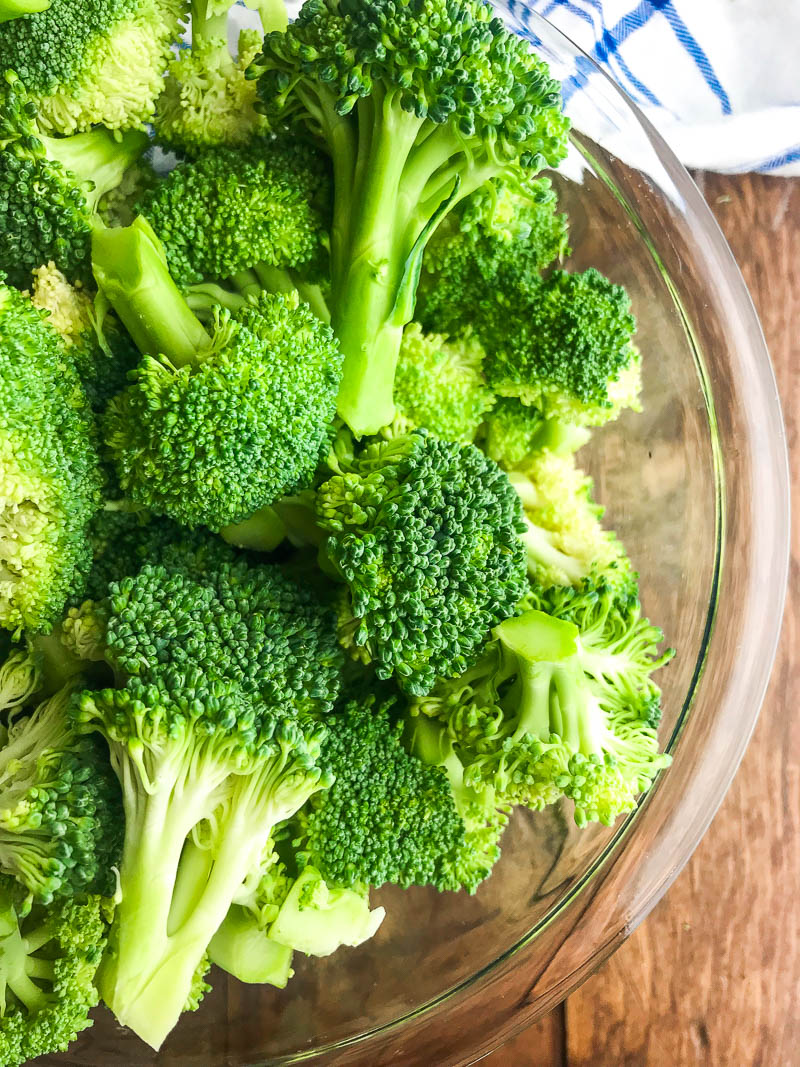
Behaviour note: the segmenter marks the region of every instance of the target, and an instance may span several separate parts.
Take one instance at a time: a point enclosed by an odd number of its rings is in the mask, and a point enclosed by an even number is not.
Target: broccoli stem
[[[52,0],[0,0],[0,23],[12,20],[26,14],[39,12],[47,10],[50,6]]]
[[[212,5],[209,0],[191,0],[190,8],[191,18],[192,40],[193,44],[201,40],[206,41],[223,40],[227,50],[227,34],[228,12],[216,13],[208,11]]]
[[[96,224],[92,237],[92,265],[96,280],[141,352],[146,355],[166,357],[175,367],[198,365],[211,348],[209,335],[191,309],[169,273],[163,248],[144,218],[139,216],[131,226],[110,229]]]
[[[246,5],[258,12],[264,33],[276,31],[284,32],[288,26],[288,12],[284,0],[245,0]]]
[[[273,507],[267,506],[256,512],[244,521],[224,527],[220,531],[221,538],[235,547],[257,551],[268,552],[273,550],[286,538],[286,528]]]
[[[40,137],[48,157],[58,162],[81,183],[91,183],[90,191],[85,193],[88,206],[93,213],[104,195],[119,185],[127,169],[139,159],[150,143],[146,133],[134,129],[117,136],[105,129],[97,128],[89,131],[62,138]]]

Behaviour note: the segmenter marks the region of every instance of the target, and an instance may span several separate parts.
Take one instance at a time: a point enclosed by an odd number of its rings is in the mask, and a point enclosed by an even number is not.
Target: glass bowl
[[[704,833],[737,768],[755,722],[770,671],[780,624],[788,557],[788,481],[784,431],[770,362],[748,293],[711,214],[687,173],[627,98],[557,30],[513,0],[502,14],[547,57],[557,77],[573,76],[568,107],[575,125],[572,149],[557,186],[571,222],[572,268],[595,266],[628,288],[638,320],[638,343],[644,355],[644,408],[597,432],[580,457],[640,573],[645,612],[662,626],[679,655],[660,677],[664,695],[663,742],[675,759],[637,811],[610,829],[593,826],[578,832],[566,807],[535,814],[516,812],[496,871],[474,896],[388,889],[373,895],[388,911],[375,940],[320,961],[296,956],[296,975],[285,991],[246,986],[215,972],[212,990],[197,1013],[186,1015],[157,1055],[99,1010],[94,1024],[65,1055],[46,1058],[47,1064],[213,1067],[282,1063],[445,1065],[472,1062],[558,1003],[623,942],[674,880]]]

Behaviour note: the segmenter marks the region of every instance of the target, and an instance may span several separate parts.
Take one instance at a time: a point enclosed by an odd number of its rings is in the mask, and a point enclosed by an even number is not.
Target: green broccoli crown
[[[109,131],[100,128],[65,138],[42,137],[39,114],[18,76],[8,70],[0,83],[0,203],[3,217],[0,229],[0,259],[14,284],[27,286],[32,271],[51,260],[71,277],[87,272],[91,216],[101,196],[120,182],[126,168],[140,155],[147,143],[146,135],[131,131],[117,141]],[[26,24],[27,18],[11,25]]]
[[[13,69],[35,97],[43,129],[61,133],[72,133],[101,123],[112,129],[140,128],[152,116],[156,99],[161,92],[172,41],[177,37],[184,6],[182,0],[59,0],[48,9],[7,24],[0,37],[0,70]]]
[[[218,309],[207,353],[199,353],[196,365],[175,366],[168,360],[145,356],[131,376],[131,385],[110,404],[102,425],[122,488],[134,501],[156,513],[167,514],[188,527],[203,524],[215,529],[240,521],[274,500],[308,486],[321,457],[327,452],[342,363],[341,353],[329,327],[320,321],[295,294],[263,294],[255,306],[247,306],[234,315]]]
[[[346,887],[395,885],[432,885],[441,890],[475,889],[492,867],[481,863],[455,805],[446,774],[440,768],[429,766],[406,751],[401,742],[402,722],[394,723],[391,713],[392,700],[377,703],[372,695],[362,701],[352,700],[335,713],[322,751],[334,774],[334,783],[326,792],[315,795],[298,820],[305,859],[316,867],[330,884]],[[468,881],[456,881],[453,871],[464,873]]]
[[[527,166],[555,165],[563,157],[566,122],[560,112],[560,93],[545,64],[535,56],[521,38],[507,31],[490,6],[477,0],[421,0],[354,2],[347,0],[308,0],[285,34],[271,33],[265,38],[260,89],[268,114],[284,115],[292,90],[301,101],[308,83],[317,82],[334,98],[337,114],[348,115],[358,100],[380,92],[394,96],[405,111],[436,124],[448,124],[467,149],[521,161]]]
[[[436,230],[427,245],[423,259],[415,315],[426,330],[458,336],[473,322],[491,292],[503,285],[536,285],[542,270],[568,253],[566,216],[556,211],[557,199],[548,178],[538,178],[522,196],[503,183],[489,182],[463,201]]]
[[[588,428],[544,417],[539,409],[511,397],[499,397],[487,416],[481,434],[480,444],[489,457],[506,469],[525,468],[526,462],[535,464],[534,453],[545,451],[560,456],[571,456],[588,441],[590,434]]]
[[[80,901],[58,901],[44,909],[38,903],[30,907],[23,890],[10,878],[0,877],[0,1063],[15,1067],[45,1054],[64,1051],[80,1032],[93,1024],[88,1013],[99,1001],[93,981],[105,947],[106,929],[103,901],[97,896]]]
[[[514,396],[537,407],[546,415],[585,425],[597,425],[616,417],[623,406],[638,407],[639,357],[631,342],[635,326],[627,293],[592,268],[582,273],[572,274],[559,270],[537,284],[506,285],[502,277],[497,288],[485,299],[474,328],[487,353],[485,368],[490,387],[502,395]]]
[[[218,148],[207,151],[198,159],[181,164],[144,196],[139,206],[164,245],[170,270],[178,285],[184,286],[208,279],[223,279],[261,263],[284,268],[301,267],[321,257],[327,224],[327,205],[330,194],[329,164],[319,152],[301,141],[285,138],[262,141],[247,148]]]
[[[81,585],[92,556],[85,529],[100,500],[101,475],[93,442],[93,425],[90,411],[74,369],[56,333],[45,323],[43,314],[18,292],[0,283],[0,502],[0,626],[15,631],[23,627],[34,632],[49,628],[61,612],[70,592]]]
[[[75,735],[65,714],[73,688],[68,687],[38,706],[30,716],[10,720],[7,743],[0,751],[0,867],[46,904],[55,898],[85,893],[113,894],[115,882],[112,867],[120,861],[122,841],[122,815],[119,786],[101,741]]]
[[[113,314],[107,313],[100,319],[95,312],[92,295],[80,285],[74,286],[68,282],[63,273],[51,262],[34,270],[31,299],[35,306],[48,312],[48,322],[61,337],[74,363],[87,398],[95,412],[102,411],[110,399],[124,388],[128,373],[139,359],[139,354],[132,341]]]
[[[525,531],[523,535],[530,577],[543,585],[560,584],[577,584],[596,567],[605,570],[612,567],[623,570],[628,566],[623,547],[613,532],[605,529],[600,522],[604,510],[592,499],[592,481],[576,464],[573,456],[544,450],[529,456],[522,468],[511,472],[509,478],[520,497],[525,511]]]
[[[333,477],[319,488],[316,505],[319,525],[329,534],[323,548],[349,587],[353,617],[358,621],[354,642],[367,648],[380,678],[395,676],[402,687],[416,695],[429,691],[437,677],[451,677],[465,670],[479,650],[492,626],[513,612],[526,587],[521,504],[504,474],[475,447],[443,442],[421,431],[367,446],[355,457],[350,472]]]
[[[464,783],[476,789],[490,785],[500,798],[538,810],[564,796],[574,800],[576,822],[597,821],[609,824],[620,814],[634,809],[639,794],[648,788],[658,771],[668,764],[670,758],[659,753],[656,730],[625,697],[585,671],[577,626],[533,609],[500,625],[480,664],[455,682],[442,682],[430,696],[416,703],[416,712],[441,720],[465,769]]]
[[[105,657],[119,673],[155,683],[165,669],[202,669],[209,677],[235,679],[246,694],[293,714],[319,714],[329,709],[337,696],[342,655],[336,640],[334,614],[313,591],[286,578],[277,566],[219,562],[215,549],[177,547],[164,554],[166,566],[147,564],[135,575],[110,586],[108,598],[96,608],[94,618],[105,630]]]
[[[668,663],[674,657],[674,649],[659,650],[663,640],[663,632],[642,615],[636,577],[628,565],[618,566],[612,563],[608,568],[594,571],[576,586],[543,586],[533,583],[525,603],[554,617],[573,623],[579,629],[579,654],[583,670],[597,686],[606,688],[609,700],[621,695],[629,706],[650,726],[657,727],[661,716],[660,690],[651,677],[654,672]]]
[[[424,334],[415,322],[405,328],[395,382],[394,397],[397,413],[391,431],[400,432],[422,427],[444,440],[466,443],[473,441],[480,425],[495,400],[487,386],[482,371],[483,350],[473,338],[449,340],[438,334]]]
[[[193,0],[191,7],[191,47],[182,50],[170,63],[163,91],[157,105],[155,124],[159,141],[177,152],[193,156],[220,145],[237,146],[246,144],[269,129],[266,120],[256,111],[257,87],[246,75],[247,69],[261,48],[263,36],[260,32],[247,29],[239,33],[237,58],[233,59],[228,46],[228,9],[233,6],[233,0],[220,6],[211,0]]]

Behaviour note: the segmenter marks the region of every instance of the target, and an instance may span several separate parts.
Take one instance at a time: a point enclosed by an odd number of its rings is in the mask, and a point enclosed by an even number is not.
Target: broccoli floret
[[[604,528],[600,521],[604,511],[592,498],[592,481],[576,464],[573,456],[543,450],[529,457],[524,468],[510,472],[509,479],[519,495],[525,511],[523,540],[527,554],[528,570],[531,579],[545,586],[553,584],[575,585],[595,568],[606,569],[613,567],[625,570],[629,567],[622,545],[614,533]]]
[[[373,433],[391,422],[394,412],[392,389],[403,329],[412,318],[421,258],[428,238],[449,209],[491,179],[502,179],[513,189],[526,189],[538,168],[557,164],[565,155],[567,121],[561,113],[558,86],[524,40],[503,28],[502,20],[482,0],[419,0],[369,0],[355,8],[341,0],[309,0],[285,33],[270,33],[252,69],[270,122],[304,127],[328,146],[334,169],[334,208],[331,235],[332,323],[345,352],[345,369],[338,410],[356,434]]]
[[[171,274],[181,288],[204,280],[224,280],[252,268],[258,271],[266,288],[271,288],[269,269],[300,271],[301,275],[323,257],[326,234],[330,182],[328,161],[309,145],[286,136],[258,142],[248,148],[218,148],[207,151],[198,159],[182,163],[143,197],[139,207],[164,245]]]
[[[0,654],[0,712],[14,711],[22,707],[41,690],[42,682],[42,672],[41,663],[28,642],[20,647],[13,644],[8,650],[3,649]],[[4,742],[8,740],[6,731]]]
[[[338,886],[360,889],[391,883],[406,887],[413,885],[432,885],[441,890],[475,889],[488,875],[497,857],[496,843],[486,850],[482,834],[469,834],[455,804],[448,779],[442,768],[429,766],[407,751],[402,743],[403,723],[392,718],[392,698],[380,702],[373,694],[362,700],[350,700],[330,719],[330,730],[323,746],[323,755],[331,767],[335,782],[327,791],[315,795],[297,818],[296,842],[302,846],[301,858],[315,867],[326,881]]]
[[[91,893],[111,895],[116,887],[112,867],[119,863],[122,843],[122,815],[119,786],[110,765],[107,750],[101,740],[75,735],[65,712],[75,686],[68,686],[37,707],[29,717],[17,716],[9,721],[7,742],[0,751],[0,870],[12,875],[38,899],[47,904],[56,898]]]
[[[89,261],[91,219],[102,196],[120,182],[126,170],[143,151],[147,143],[147,135],[132,130],[118,138],[102,127],[61,139],[41,135],[37,113],[17,75],[8,71],[0,82],[0,201],[3,221],[0,225],[0,260],[12,283],[25,287],[34,269],[52,261],[71,278],[86,275]]]
[[[669,757],[659,753],[656,731],[649,718],[640,716],[638,701],[628,701],[626,692],[615,690],[604,675],[598,683],[595,666],[603,652],[597,643],[585,662],[578,627],[533,609],[499,625],[481,661],[457,681],[440,683],[431,695],[416,702],[413,712],[441,721],[465,770],[464,783],[476,790],[489,786],[508,803],[521,804],[538,810],[564,796],[574,800],[577,825],[596,820],[610,825],[618,815],[634,809],[638,794],[647,790],[658,771],[669,764]],[[629,667],[622,652],[618,662],[622,673]],[[608,648],[609,657],[616,657],[616,649]]]
[[[105,946],[107,907],[101,898],[58,902],[46,908],[36,904],[31,908],[24,891],[9,878],[0,877],[0,1061],[7,1067],[15,1067],[45,1054],[64,1051],[80,1032],[93,1024],[88,1012],[99,1000],[93,980]]]
[[[343,358],[331,330],[293,295],[266,294],[234,314],[217,308],[211,337],[191,311],[170,276],[161,245],[142,217],[130,227],[98,231],[94,240],[94,268],[100,286],[144,356],[125,391],[110,403],[102,430],[123,490],[135,503],[189,526],[205,525],[214,530],[238,522],[274,500],[308,485],[322,456],[327,452]]]
[[[154,683],[166,669],[183,670],[198,664],[212,678],[222,677],[237,681],[247,695],[301,710],[304,714],[317,715],[329,710],[337,693],[342,660],[335,633],[334,612],[312,591],[286,578],[278,566],[220,560],[217,547],[230,554],[232,550],[219,542],[196,547],[177,546],[162,553],[163,565],[146,564],[136,575],[111,584],[107,598],[97,604],[87,603],[76,616],[85,631],[93,629],[95,641],[90,658],[105,658],[121,681],[133,676]]]
[[[93,440],[93,420],[74,368],[54,330],[45,322],[45,316],[17,291],[0,283],[0,626],[15,631],[25,628],[33,632],[47,630],[60,614],[70,593],[81,586],[91,562],[91,550],[86,533],[87,526],[100,501],[101,474]]]
[[[0,23],[7,22],[27,14],[44,11],[50,6],[51,0],[0,0]]]
[[[506,469],[524,466],[526,460],[533,459],[533,453],[547,451],[560,456],[570,456],[588,442],[590,432],[588,428],[543,416],[538,408],[524,404],[516,398],[500,397],[488,413],[480,434],[480,444],[489,457]]]
[[[406,691],[420,695],[430,689],[437,677],[451,677],[463,671],[474,659],[492,626],[512,612],[525,591],[525,551],[519,535],[524,531],[521,505],[505,474],[474,446],[443,442],[422,431],[368,445],[357,455],[346,473],[332,477],[319,488],[316,499],[317,524],[328,534],[322,549],[350,590],[351,618],[344,635],[367,650],[380,678],[394,677]]]
[[[257,95],[256,84],[246,78],[246,70],[260,50],[263,37],[258,31],[246,29],[239,33],[237,59],[232,58],[228,44],[228,9],[233,6],[233,0],[221,4],[216,0],[191,0],[191,47],[180,51],[170,63],[162,94],[157,104],[155,124],[158,140],[176,152],[197,156],[211,146],[242,146],[269,129],[265,119],[256,109]]]
[[[123,787],[125,842],[120,874],[120,898],[110,935],[109,949],[97,978],[101,995],[121,1023],[158,1049],[192,996],[196,973],[214,934],[226,916],[238,890],[269,839],[275,825],[292,816],[314,792],[329,785],[329,778],[319,755],[325,728],[315,721],[300,717],[281,693],[275,702],[250,699],[236,682],[216,680],[200,665],[180,671],[160,671],[157,686],[130,678],[124,688],[82,693],[74,716],[82,729],[98,729],[108,742]],[[192,891],[181,868],[184,843],[193,832],[204,835],[211,863]],[[171,915],[173,895],[180,881],[183,906],[178,915]]]
[[[503,286],[536,284],[543,269],[568,253],[566,216],[557,212],[557,199],[549,179],[541,178],[532,183],[525,196],[493,181],[474,193],[443,221],[430,239],[423,258],[415,316],[425,329],[454,336],[460,336],[473,320],[489,294]]]
[[[486,294],[482,305],[472,320],[476,334],[487,352],[484,368],[489,384],[498,394],[515,397],[538,408],[546,416],[581,425],[599,425],[616,417],[624,406],[639,410],[640,358],[631,341],[635,326],[627,293],[591,268],[577,275],[558,270],[538,284],[502,284]]]
[[[122,328],[113,314],[97,315],[92,295],[79,284],[72,286],[52,262],[33,271],[32,301],[34,305],[49,313],[48,322],[59,334],[74,362],[87,397],[96,413],[103,410],[109,399],[124,388],[128,373],[138,360],[139,354],[128,335]]]
[[[102,124],[113,130],[140,128],[152,117],[155,102],[163,87],[163,76],[170,54],[170,45],[177,38],[184,0],[58,0],[52,7],[7,24],[0,33],[0,71],[13,69],[28,88],[38,108],[43,130],[69,134]]]
[[[392,435],[423,427],[444,440],[466,443],[473,441],[480,425],[495,400],[487,386],[482,371],[483,352],[479,344],[470,337],[449,341],[441,335],[423,333],[418,324],[411,322],[404,332],[395,381],[394,398],[397,412],[390,429]]]

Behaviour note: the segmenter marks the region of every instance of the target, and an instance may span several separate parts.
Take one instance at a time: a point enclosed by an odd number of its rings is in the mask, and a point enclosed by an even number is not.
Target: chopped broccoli
[[[142,127],[152,116],[155,102],[163,87],[163,77],[173,40],[177,39],[184,0],[59,0],[50,8],[9,23],[0,32],[0,71],[13,69],[28,88],[38,108],[42,129],[67,135],[100,124],[116,131]]]
[[[286,136],[262,141],[245,148],[218,148],[207,151],[198,159],[182,163],[144,195],[139,207],[163,244],[171,274],[180,287],[203,281],[228,279],[254,267],[260,273],[269,289],[269,269],[310,271],[323,254],[326,235],[330,179],[328,161],[310,145]]]
[[[0,228],[0,262],[13,284],[27,286],[33,270],[51,261],[71,278],[86,275],[89,258],[91,219],[102,196],[121,182],[126,169],[137,159],[147,144],[147,135],[132,130],[118,138],[103,127],[64,138],[44,137],[39,130],[39,117],[17,75],[8,71],[0,82],[0,202],[3,206]]]
[[[24,891],[9,878],[0,877],[0,1061],[7,1067],[16,1067],[45,1054],[64,1051],[80,1032],[93,1024],[88,1012],[99,1002],[93,980],[105,946],[106,932],[106,905],[100,897],[91,897],[82,901],[60,901],[46,908],[36,904],[31,908]]]
[[[508,285],[503,282],[487,294],[473,322],[477,337],[486,349],[485,372],[491,388],[499,394],[518,398],[527,404],[536,406],[546,416],[581,425],[598,425],[617,417],[623,406],[639,410],[640,358],[631,341],[635,325],[626,291],[609,281],[593,268],[574,275],[559,270],[537,284]]]
[[[247,910],[234,903],[209,944],[209,955],[212,962],[242,982],[253,984],[267,984],[283,989],[294,974],[291,966],[293,955],[293,949],[274,940],[261,929]]]
[[[495,400],[487,386],[482,371],[483,350],[473,338],[449,340],[438,334],[424,334],[418,324],[411,322],[404,332],[395,381],[394,398],[397,412],[390,429],[393,434],[422,427],[444,440],[468,443],[473,441],[480,425]]]
[[[376,432],[393,419],[392,387],[404,327],[412,318],[421,258],[427,239],[449,209],[491,179],[502,179],[513,189],[526,189],[540,166],[557,164],[565,154],[567,121],[561,112],[558,86],[525,41],[503,28],[502,20],[482,0],[464,0],[455,6],[444,0],[367,0],[356,8],[340,0],[309,0],[285,33],[269,33],[252,68],[269,121],[303,127],[328,145],[334,169],[334,209],[331,236],[332,322],[346,356],[338,410],[357,435]]]
[[[198,667],[160,672],[156,686],[131,678],[124,688],[82,693],[75,716],[82,729],[98,729],[107,740],[123,787],[125,842],[120,874],[121,901],[117,906],[107,954],[97,977],[101,995],[123,1025],[127,1025],[156,1049],[177,1021],[191,994],[197,969],[213,936],[227,914],[239,887],[263,850],[274,826],[292,816],[314,792],[327,786],[329,779],[319,754],[324,730],[318,723],[282,709],[286,698],[272,704],[250,699],[236,682],[212,681],[197,659]],[[206,823],[211,864],[191,893],[181,869],[183,844],[190,833],[203,831]],[[170,921],[176,883],[180,881],[182,899],[192,898],[194,904]]]
[[[479,189],[444,220],[431,237],[423,258],[415,316],[425,329],[458,337],[468,328],[489,295],[502,287],[535,285],[544,269],[568,253],[566,216],[556,211],[556,195],[548,178],[541,178],[532,183],[524,196],[502,184],[491,182]]]
[[[76,735],[65,714],[75,686],[68,686],[38,706],[29,717],[17,715],[9,721],[8,738],[0,753],[0,869],[22,883],[35,897],[48,905],[54,898],[90,893],[113,894],[115,881],[112,869],[120,860],[122,841],[122,814],[119,788],[102,741]]]
[[[592,500],[592,480],[576,466],[574,457],[544,450],[529,457],[522,469],[512,471],[508,476],[519,496],[525,511],[523,540],[527,554],[529,576],[542,584],[576,584],[595,568],[607,569],[612,566],[624,570],[629,566],[622,546],[615,534],[601,526],[603,508]]]
[[[56,333],[46,323],[45,316],[17,291],[0,283],[0,626],[16,632],[23,627],[35,632],[47,630],[60,614],[70,593],[81,585],[90,565],[91,551],[86,532],[90,518],[99,505],[101,476],[94,445],[91,413],[73,367]]]
[[[365,446],[345,473],[330,478],[316,493],[317,524],[328,534],[322,549],[350,590],[352,616],[343,629],[358,646],[365,646],[380,678],[394,676],[403,688],[418,695],[429,690],[437,677],[451,677],[462,672],[477,655],[492,626],[513,612],[525,589],[525,551],[519,535],[524,531],[521,505],[505,474],[474,446],[443,442],[422,431]]]
[[[524,404],[516,398],[500,397],[488,413],[480,435],[480,445],[490,457],[506,469],[524,466],[526,460],[533,460],[533,453],[547,451],[562,456],[572,455],[589,440],[590,432],[588,428],[552,418],[545,418],[538,408]]]
[[[455,751],[465,769],[464,782],[475,790],[488,786],[509,803],[522,804],[537,810],[565,796],[574,801],[576,822],[599,821],[610,825],[619,814],[634,809],[638,794],[647,790],[658,771],[669,763],[669,757],[660,754],[652,716],[641,717],[639,700],[628,701],[626,692],[611,687],[602,667],[597,681],[597,667],[606,652],[605,669],[616,659],[621,673],[629,672],[640,681],[640,665],[627,658],[623,649],[605,648],[598,641],[585,659],[577,625],[533,609],[498,626],[482,660],[458,680],[441,682],[431,695],[415,702],[414,713],[438,719],[446,728]],[[656,659],[650,669],[661,665]]]
[[[158,140],[178,153],[195,156],[214,146],[241,146],[268,130],[266,119],[256,110],[257,94],[256,85],[245,77],[247,69],[261,48],[263,35],[256,30],[244,29],[239,34],[237,59],[232,58],[228,44],[228,10],[235,0],[191,0],[191,47],[180,51],[170,64],[163,92],[157,104],[155,123]],[[257,3],[251,2],[247,6],[256,7]]]
[[[168,272],[163,248],[142,217],[130,227],[97,231],[94,238],[93,263],[98,282],[144,356],[125,391],[111,402],[102,427],[122,488],[135,503],[189,526],[206,525],[214,530],[242,520],[274,499],[308,485],[328,446],[343,358],[330,329],[293,295],[265,294],[233,315],[217,308],[211,337],[187,305]]]
[[[316,794],[297,818],[297,841],[302,847],[302,858],[315,867],[326,881],[337,886],[361,889],[391,883],[401,885],[432,885],[441,891],[465,888],[472,892],[489,874],[498,854],[496,840],[487,848],[483,835],[469,833],[457,809],[446,773],[439,767],[431,767],[406,750],[402,743],[403,723],[392,720],[392,698],[379,702],[374,696],[346,703],[329,722],[330,731],[323,745],[323,755],[330,765],[335,779],[329,790]]]
[[[128,374],[140,356],[129,337],[112,314],[108,313],[99,318],[95,310],[93,298],[84,287],[71,285],[52,262],[34,270],[31,297],[33,304],[49,313],[48,321],[60,336],[74,362],[85,393],[95,411],[102,411],[109,399],[124,387]]]

